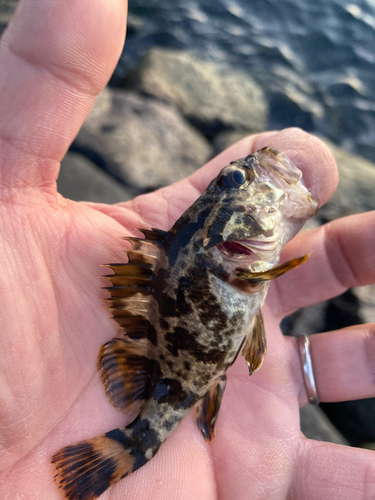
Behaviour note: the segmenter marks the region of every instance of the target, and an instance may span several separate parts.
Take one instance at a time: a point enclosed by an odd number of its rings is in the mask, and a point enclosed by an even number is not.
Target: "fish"
[[[227,372],[241,351],[247,363],[250,376],[261,367],[267,348],[267,342],[261,309],[266,297],[270,281],[306,262],[308,254],[278,265],[282,248],[317,211],[317,203],[303,183],[301,171],[283,154],[270,147],[266,147],[224,167],[199,198],[177,221],[169,231],[154,228],[140,229],[141,237],[127,237],[133,248],[127,251],[127,263],[107,264],[112,273],[104,276],[110,283],[108,304],[113,317],[120,327],[121,334],[103,345],[99,354],[97,366],[107,398],[118,411],[135,417],[129,425],[61,449],[51,458],[55,482],[66,500],[94,500],[108,488],[140,468],[155,456],[162,444],[191,410],[195,407],[197,425],[206,441],[212,441],[226,384]]]

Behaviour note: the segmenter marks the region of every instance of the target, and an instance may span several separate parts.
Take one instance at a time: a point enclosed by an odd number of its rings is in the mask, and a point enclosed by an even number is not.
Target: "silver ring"
[[[317,393],[310,352],[310,344],[309,337],[303,334],[298,337],[298,343],[301,359],[304,377],[305,385],[310,404],[314,404],[315,405],[319,404],[319,399]]]

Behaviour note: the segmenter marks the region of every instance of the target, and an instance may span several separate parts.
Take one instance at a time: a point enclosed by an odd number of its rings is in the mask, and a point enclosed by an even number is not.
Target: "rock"
[[[60,173],[57,182],[58,192],[68,199],[79,201],[88,201],[112,204],[125,201],[133,197],[133,193],[125,188],[87,159],[80,155],[75,153],[67,153],[62,162]]]
[[[341,402],[337,403],[322,403],[321,407],[333,424],[337,427],[344,437],[348,440],[351,445],[367,447],[369,443],[375,442],[375,423],[374,419],[375,409],[375,398],[370,398],[362,400]]]
[[[360,446],[363,448],[369,449],[370,450],[375,451],[375,442],[371,442],[367,443],[364,443]]]
[[[326,302],[322,302],[311,306],[300,309],[283,319],[280,325],[280,327],[284,335],[293,336],[297,337],[301,334],[311,335],[312,334],[324,331]]]
[[[163,49],[159,48],[154,48],[146,54],[139,64],[128,76],[125,82],[126,87],[176,105],[186,117],[208,137],[212,137],[222,130],[231,129],[243,129],[252,132],[260,131],[265,129],[268,110],[262,90],[248,74],[239,72],[229,67],[220,66],[210,62],[200,60],[190,53]]]
[[[212,149],[207,140],[186,122],[176,110],[170,106],[138,95],[134,93],[106,88],[99,96],[93,110],[83,126],[74,144],[74,150],[83,153],[126,185],[136,188],[138,193],[151,190],[184,178],[201,166],[211,157]]]
[[[4,23],[4,24],[8,23],[11,17],[12,16],[18,2],[18,0],[1,0],[0,5],[0,23]]]
[[[327,139],[322,139],[332,151],[338,166],[339,174],[339,185],[331,199],[319,210],[318,215],[324,222],[348,215],[370,211],[375,209],[375,164],[359,156],[350,153],[344,149],[335,145]]]
[[[0,5],[0,36],[5,29],[7,25],[7,24],[12,16],[18,2],[18,0],[1,0]]]
[[[359,313],[363,323],[375,323],[375,284],[366,286],[353,288],[352,291],[356,297],[360,304],[360,309]]]
[[[333,425],[319,406],[308,405],[300,409],[300,419],[301,431],[307,438],[339,444],[349,444],[338,430]]]
[[[245,137],[250,133],[242,130],[231,130],[225,131],[220,133],[215,136],[212,142],[214,149],[214,154],[216,155],[220,154],[220,153]]]
[[[271,130],[275,128],[280,129],[290,127],[300,127],[304,130],[310,132],[314,131],[315,127],[314,122],[314,114],[311,109],[307,109],[303,102],[299,100],[300,95],[284,92],[286,93],[277,93],[273,94],[270,100],[270,116],[269,121]]]
[[[353,288],[344,293],[334,298],[299,310],[284,319],[281,326],[283,333],[287,335],[298,336],[303,333],[307,335],[344,328],[350,326],[363,323],[361,311],[361,304]]]
[[[128,38],[134,35],[138,30],[142,28],[144,24],[141,18],[140,17],[130,13],[128,13],[127,20],[127,32],[126,34],[127,38]]]

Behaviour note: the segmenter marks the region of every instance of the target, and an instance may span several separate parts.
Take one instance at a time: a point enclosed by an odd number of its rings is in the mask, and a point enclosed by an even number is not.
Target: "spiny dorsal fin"
[[[147,398],[147,386],[154,364],[147,358],[152,343],[155,347],[158,341],[156,330],[149,320],[149,301],[152,296],[154,272],[168,232],[154,229],[150,230],[142,229],[145,239],[132,237],[126,238],[132,245],[132,250],[128,251],[128,263],[110,264],[106,266],[113,270],[114,274],[101,277],[110,281],[113,286],[103,287],[112,295],[107,301],[113,317],[126,334],[123,338],[114,339],[103,346],[100,352],[98,362],[98,369],[108,398],[112,405],[122,412],[127,413],[139,412],[142,405]]]
[[[152,230],[146,229],[136,229],[139,231],[144,234],[145,238],[147,241],[151,241],[161,247],[164,246],[165,241],[169,233],[169,232],[154,228],[150,229]]]
[[[144,234],[145,238],[128,237],[124,238],[132,244],[132,250],[127,251],[128,263],[107,264],[106,266],[113,270],[114,274],[101,276],[111,282],[112,286],[104,287],[111,295],[109,308],[113,314],[114,318],[123,329],[128,333],[126,326],[136,328],[137,317],[145,315],[135,311],[128,299],[132,298],[137,299],[148,299],[152,294],[152,283],[155,270],[161,250],[169,233],[158,229],[138,229]],[[125,325],[128,320],[129,314],[132,315],[131,325]],[[144,330],[144,324],[139,324],[140,328]],[[148,313],[144,319],[148,321]]]

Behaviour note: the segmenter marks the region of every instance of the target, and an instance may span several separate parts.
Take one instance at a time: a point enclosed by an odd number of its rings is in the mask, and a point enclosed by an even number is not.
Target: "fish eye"
[[[219,179],[219,183],[222,187],[229,188],[236,188],[238,189],[247,186],[253,180],[253,176],[251,176],[252,171],[249,169],[247,169],[232,165],[224,168],[221,173]]]

